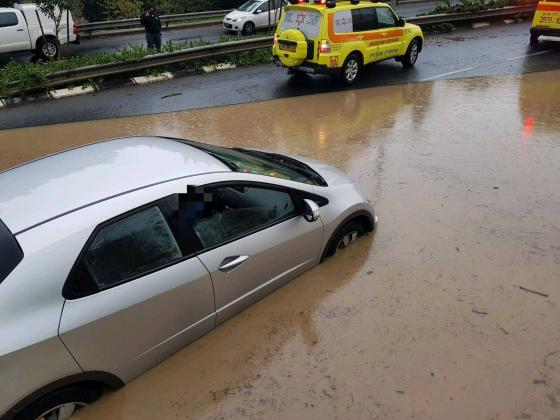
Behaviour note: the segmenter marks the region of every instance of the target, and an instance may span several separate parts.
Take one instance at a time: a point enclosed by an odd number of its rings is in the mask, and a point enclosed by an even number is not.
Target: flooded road
[[[380,217],[378,231],[259,302],[118,391],[76,414],[80,420],[107,419],[263,418],[456,419],[540,419],[560,417],[560,281],[560,71],[522,75],[454,80],[348,91],[201,110],[13,130],[0,131],[0,169],[71,146],[105,138],[136,134],[153,134],[185,137],[222,145],[255,147],[308,156],[335,165],[361,180]]]

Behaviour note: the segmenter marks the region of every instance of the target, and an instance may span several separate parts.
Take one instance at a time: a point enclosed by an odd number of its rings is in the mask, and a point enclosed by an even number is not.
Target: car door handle
[[[23,31],[23,29],[17,29],[18,33],[19,32]]]
[[[220,267],[219,268],[220,271],[225,272],[229,272],[236,268],[237,267],[249,258],[249,256],[245,255],[241,256],[234,256],[225,258],[222,262]]]

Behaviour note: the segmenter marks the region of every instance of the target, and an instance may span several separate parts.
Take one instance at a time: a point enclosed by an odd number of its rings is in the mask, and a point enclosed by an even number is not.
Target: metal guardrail
[[[190,48],[178,51],[147,56],[134,61],[120,62],[89,66],[56,72],[49,74],[46,78],[50,87],[54,87],[91,79],[100,78],[106,76],[130,73],[140,70],[188,61],[198,59],[218,56],[223,54],[234,53],[270,47],[272,46],[273,40],[272,36],[209,45],[205,46]],[[26,92],[37,90],[37,87],[21,86],[17,81],[7,86],[8,93],[15,95]]]
[[[473,12],[468,12],[445,14],[419,16],[408,18],[405,21],[419,25],[426,24],[433,24],[451,22],[474,20],[482,18],[496,17],[519,14],[522,13],[534,12],[536,8],[536,4],[531,5],[515,6],[507,6],[502,8]]]
[[[218,56],[223,54],[240,52],[262,48],[271,47],[273,42],[273,36],[264,37],[216,44],[186,49],[178,51],[147,56],[134,61],[121,62],[90,66],[56,72],[47,76],[48,84],[53,87],[74,83],[80,81],[114,75],[129,73],[144,69],[168,65],[191,60]],[[475,20],[482,18],[496,17],[531,12],[535,11],[536,5],[526,5],[524,6],[513,6],[476,12],[420,16],[411,18],[406,21],[417,24],[429,24],[449,22]],[[38,90],[37,87],[20,86],[19,82],[14,82],[7,87],[8,92],[12,95]]]
[[[141,28],[139,17],[133,19],[115,20],[109,21],[85,23],[76,25],[76,27],[80,33],[87,33],[90,37],[93,32],[101,30],[111,30],[135,28]],[[232,10],[217,10],[215,11],[211,11],[191,13],[166,15],[160,16],[160,20],[168,30],[169,23],[174,22],[185,22],[197,20],[217,18],[221,19]]]

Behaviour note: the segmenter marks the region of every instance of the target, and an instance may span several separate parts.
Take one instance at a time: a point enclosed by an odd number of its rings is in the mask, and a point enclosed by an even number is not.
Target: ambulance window
[[[375,12],[374,8],[364,8],[360,9],[356,9],[352,10],[352,14],[353,26],[354,32],[368,31],[371,30],[376,29],[375,16]]]
[[[305,9],[286,9],[280,32],[283,32],[289,29],[298,29],[308,38],[316,38],[318,37],[321,25],[321,21],[322,15],[318,12]]]
[[[349,33],[353,32],[353,20],[352,11],[348,10],[343,11],[335,12],[334,19],[334,32],[339,34],[342,33]]]
[[[386,28],[393,27],[397,26],[396,18],[393,12],[388,8],[384,7],[376,8],[377,16],[377,28]]]

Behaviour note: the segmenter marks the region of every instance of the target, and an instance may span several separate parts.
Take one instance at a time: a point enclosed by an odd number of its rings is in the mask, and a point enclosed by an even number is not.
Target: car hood
[[[239,10],[234,10],[225,16],[225,18],[234,19],[245,18],[251,15],[251,13],[247,12],[237,11]]]

